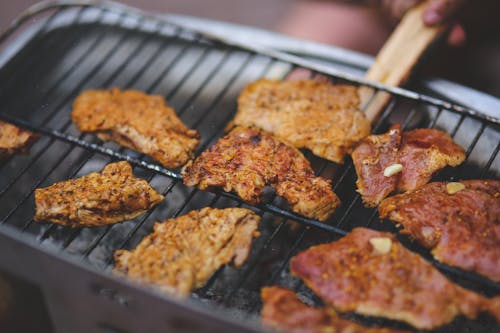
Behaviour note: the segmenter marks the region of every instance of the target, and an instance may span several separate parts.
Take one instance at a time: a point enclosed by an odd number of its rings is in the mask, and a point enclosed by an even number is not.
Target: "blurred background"
[[[239,23],[272,29],[277,20],[295,0],[253,0],[249,1],[241,0],[123,0],[122,3],[146,10],[152,11],[158,13],[170,13],[183,14]],[[0,25],[3,27],[21,11],[31,5],[38,2],[37,0],[0,0]]]
[[[392,30],[396,23],[380,10],[379,0],[201,0],[122,0],[123,3],[157,13],[175,13],[231,22],[258,27],[305,39],[312,40],[369,54],[375,55]],[[500,98],[500,21],[498,17],[500,10],[500,0],[484,0],[482,1],[468,1],[472,10],[468,9],[464,24],[468,35],[466,43],[459,47],[451,47],[443,45],[434,49],[434,53],[428,57],[421,69],[421,74],[442,77],[475,88]],[[36,0],[0,0],[0,28],[4,29],[22,10],[37,2]]]

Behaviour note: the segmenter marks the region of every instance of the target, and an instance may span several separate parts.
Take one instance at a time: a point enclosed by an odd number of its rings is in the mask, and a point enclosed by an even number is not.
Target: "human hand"
[[[423,11],[422,19],[425,24],[429,26],[433,26],[446,23],[451,23],[452,27],[448,36],[448,43],[453,46],[459,46],[465,43],[466,37],[465,31],[461,25],[457,23],[460,10],[465,2],[465,0],[429,0]],[[421,0],[382,0],[381,3],[383,9],[392,20],[400,20],[409,9],[422,1]]]

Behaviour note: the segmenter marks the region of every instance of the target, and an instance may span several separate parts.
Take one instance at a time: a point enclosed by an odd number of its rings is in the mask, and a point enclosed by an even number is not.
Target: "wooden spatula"
[[[422,14],[427,2],[426,1],[408,11],[378,54],[374,63],[366,73],[365,78],[372,81],[376,81],[391,86],[400,86],[405,82],[414,67],[418,62],[427,49],[445,30],[446,26],[429,27],[425,25],[422,20]],[[372,123],[387,104],[391,98],[390,94],[383,92],[375,92],[372,88],[366,87],[360,87],[359,91],[362,103],[362,105],[367,105],[365,112],[367,117]]]

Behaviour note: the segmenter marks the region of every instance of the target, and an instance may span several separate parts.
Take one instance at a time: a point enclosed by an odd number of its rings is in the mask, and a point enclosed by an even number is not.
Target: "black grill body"
[[[270,193],[263,204],[251,208],[232,194],[202,191],[184,186],[178,170],[167,170],[141,154],[109,142],[104,144],[94,136],[81,134],[70,121],[71,103],[85,89],[115,87],[136,89],[164,96],[186,124],[202,133],[198,154],[217,140],[236,111],[236,98],[246,84],[262,77],[283,79],[298,67],[306,67],[330,76],[333,82],[370,85],[355,77],[337,73],[335,67],[314,64],[302,59],[252,45],[218,40],[169,21],[115,5],[89,4],[55,4],[26,15],[3,35],[4,61],[0,69],[1,119],[41,133],[42,137],[32,148],[28,155],[17,155],[0,163],[0,268],[37,284],[45,296],[54,325],[59,332],[213,332],[252,332],[261,330],[258,324],[260,305],[259,292],[261,287],[276,284],[293,289],[312,304],[320,304],[319,300],[297,279],[290,275],[287,264],[292,255],[313,245],[337,239],[354,227],[365,226],[381,230],[395,231],[392,223],[379,220],[376,210],[364,208],[355,188],[356,175],[350,159],[343,165],[332,164],[305,152],[317,174],[331,179],[343,205],[325,224],[289,212],[284,202]],[[180,301],[117,277],[112,272],[112,255],[116,249],[133,247],[152,230],[153,224],[206,206],[219,207],[243,206],[254,210],[262,217],[259,237],[246,264],[240,269],[225,267],[216,272],[206,286],[194,292],[188,301]],[[35,189],[102,169],[105,164],[121,159],[131,161],[136,175],[145,179],[166,196],[166,200],[154,209],[131,221],[105,227],[72,229],[50,224],[41,224],[33,222]],[[498,179],[500,171],[498,120],[446,102],[410,91],[371,85],[376,90],[386,90],[393,94],[392,102],[384,109],[373,127],[373,132],[384,132],[394,121],[401,121],[404,127],[434,127],[449,132],[466,150],[468,159],[462,166],[442,172],[435,180],[492,178]],[[491,296],[499,294],[500,286],[484,278],[434,262],[427,251],[401,237],[407,246],[423,255],[457,283]],[[491,319],[482,317],[475,321],[459,319],[439,331],[445,332],[494,331],[499,328]],[[357,318],[371,324],[384,323],[405,328],[402,324],[366,318]],[[7,45],[20,44],[14,51]]]

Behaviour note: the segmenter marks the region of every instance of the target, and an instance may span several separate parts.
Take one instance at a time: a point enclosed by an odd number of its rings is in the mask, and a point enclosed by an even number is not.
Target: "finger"
[[[464,1],[462,0],[433,0],[428,4],[424,10],[423,15],[423,20],[425,24],[431,26],[444,23],[455,16],[462,5]]]
[[[466,41],[466,33],[464,29],[461,25],[457,24],[455,24],[451,30],[448,36],[447,40],[448,44],[452,46],[457,47],[464,45]]]

